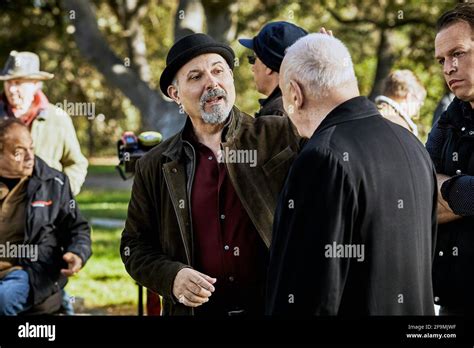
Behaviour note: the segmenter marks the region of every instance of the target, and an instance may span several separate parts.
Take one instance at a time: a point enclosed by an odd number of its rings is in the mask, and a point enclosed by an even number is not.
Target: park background
[[[70,111],[83,152],[90,161],[89,172],[81,193],[77,197],[80,208],[92,225],[93,255],[84,269],[68,283],[66,290],[73,298],[78,312],[93,314],[135,314],[137,310],[137,286],[125,271],[118,252],[121,232],[126,215],[132,180],[121,181],[114,167],[118,162],[116,155],[116,143],[123,131],[157,130],[166,138],[175,133],[183,124],[185,117],[159,90],[159,77],[166,64],[166,54],[176,40],[193,32],[204,32],[232,46],[237,56],[234,72],[237,95],[236,105],[242,110],[251,114],[258,110],[258,99],[264,97],[255,90],[252,73],[246,57],[250,52],[238,43],[237,38],[252,38],[266,22],[280,20],[292,22],[311,32],[317,32],[323,26],[329,29],[348,46],[352,56],[361,92],[373,99],[380,91],[384,77],[393,69],[408,69],[413,70],[427,90],[427,98],[417,120],[421,140],[425,142],[436,106],[446,90],[441,68],[434,58],[435,21],[443,12],[454,7],[457,0],[309,0],[293,1],[271,0],[38,0],[0,0],[0,65],[4,64],[11,50],[36,52],[40,56],[42,70],[55,74],[55,79],[45,82],[43,89],[50,102]]]

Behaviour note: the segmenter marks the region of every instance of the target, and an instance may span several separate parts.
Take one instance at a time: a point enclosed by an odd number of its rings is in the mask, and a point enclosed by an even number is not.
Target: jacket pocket
[[[293,160],[296,156],[296,152],[288,146],[282,151],[277,154],[265,163],[262,168],[264,172],[267,176],[271,176],[278,169],[284,169],[286,175],[286,171],[289,167],[288,162]]]

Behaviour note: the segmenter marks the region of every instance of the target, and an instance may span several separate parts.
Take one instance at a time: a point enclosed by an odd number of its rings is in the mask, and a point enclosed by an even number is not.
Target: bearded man
[[[138,161],[127,219],[121,242],[121,255],[127,271],[138,283],[163,296],[163,315],[225,316],[246,315],[259,315],[264,313],[264,286],[273,217],[278,195],[288,170],[298,150],[298,136],[289,119],[275,116],[252,118],[234,106],[236,96],[232,71],[235,55],[231,48],[204,34],[193,34],[179,40],[170,50],[167,57],[167,65],[160,78],[160,87],[163,93],[175,101],[187,116],[186,124],[180,132],[155,148]]]

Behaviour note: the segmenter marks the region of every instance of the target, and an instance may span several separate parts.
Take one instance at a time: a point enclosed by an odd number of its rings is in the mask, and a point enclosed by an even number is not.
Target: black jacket
[[[196,161],[194,149],[190,142],[183,140],[183,130],[150,151],[137,162],[132,193],[120,246],[122,259],[129,274],[140,284],[163,296],[163,315],[194,315],[194,309],[177,302],[172,293],[173,283],[177,273],[184,267],[195,267],[194,256],[193,227],[190,201]],[[270,247],[273,218],[278,196],[289,168],[299,149],[298,138],[289,119],[280,117],[254,118],[233,107],[230,124],[227,129],[221,143],[223,151],[255,150],[259,160],[254,168],[248,164],[229,161],[225,163],[228,175],[246,211],[265,245]]]
[[[66,284],[68,279],[60,274],[60,268],[67,268],[67,264],[62,260],[62,255],[67,252],[72,252],[81,257],[84,266],[91,255],[90,227],[85,219],[81,215],[70,189],[68,177],[60,172],[47,166],[45,162],[38,157],[35,157],[35,165],[33,174],[27,185],[27,202],[26,213],[25,244],[38,245],[38,259],[34,261],[29,259],[21,258],[20,265],[28,272],[30,285],[30,297],[34,305],[39,304]]]
[[[260,109],[256,114],[255,112],[255,117],[258,117],[268,115],[287,116],[283,106],[282,93],[278,85],[268,98],[263,99],[259,99]]]
[[[322,122],[292,165],[278,203],[274,224],[267,288],[267,314],[286,315],[434,315],[431,269],[436,228],[436,209],[437,187],[434,167],[423,145],[407,130],[383,118],[372,103],[366,97],[355,97],[338,106]]]
[[[438,237],[433,272],[435,302],[443,306],[461,307],[471,314],[474,309],[474,172],[474,111],[469,104],[455,98],[446,111],[441,116],[438,122],[430,132],[426,146],[435,164],[437,172],[454,177],[441,187],[443,196],[456,214],[464,217],[460,219],[439,225]]]

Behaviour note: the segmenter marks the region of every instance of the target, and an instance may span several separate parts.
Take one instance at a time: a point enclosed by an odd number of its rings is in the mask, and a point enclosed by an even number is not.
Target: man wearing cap
[[[263,297],[266,268],[273,216],[277,197],[289,167],[298,150],[298,138],[288,118],[277,117],[253,118],[234,107],[235,91],[233,76],[234,51],[205,34],[192,34],[181,39],[170,49],[160,81],[161,91],[181,106],[188,117],[185,125],[181,131],[145,155],[136,163],[136,173],[126,223],[121,242],[121,255],[127,271],[138,283],[163,296],[163,315],[227,316],[263,314]]]
[[[286,115],[282,101],[282,94],[278,85],[280,68],[286,49],[299,39],[307,34],[305,30],[291,23],[283,21],[267,23],[258,34],[252,39],[239,39],[239,42],[244,46],[254,51],[255,55],[248,56],[249,62],[251,64],[257,91],[267,96],[267,99],[259,99],[260,109],[255,115],[255,117],[266,115]]]
[[[0,118],[16,117],[29,127],[33,138],[36,154],[46,162],[51,167],[65,173],[69,179],[74,196],[79,193],[86,176],[88,163],[81,151],[74,127],[70,116],[63,110],[50,103],[42,91],[42,81],[52,79],[54,75],[40,70],[39,56],[31,52],[22,52],[12,51],[9,56],[0,75],[0,80],[4,81],[4,91],[0,98]]]

